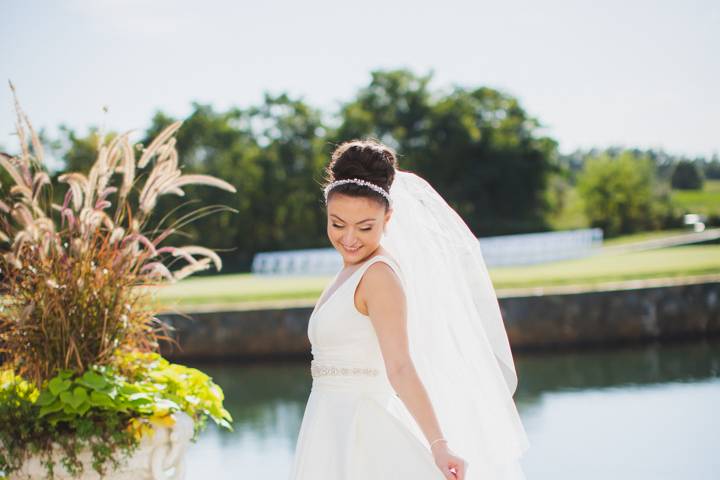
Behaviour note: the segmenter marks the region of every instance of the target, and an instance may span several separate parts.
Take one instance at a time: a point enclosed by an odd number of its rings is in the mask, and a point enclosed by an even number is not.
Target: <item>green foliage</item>
[[[717,154],[712,157],[712,159],[703,163],[704,167],[704,175],[706,179],[720,180],[720,158]]]
[[[249,267],[255,251],[314,247],[324,241],[325,230],[319,185],[325,160],[325,130],[320,113],[301,100],[284,95],[274,96],[267,95],[261,104],[245,109],[233,108],[221,113],[206,105],[194,104],[193,111],[177,134],[177,147],[188,170],[220,176],[236,187],[240,194],[233,195],[202,189],[188,188],[188,196],[202,202],[222,203],[232,206],[237,212],[232,214],[222,213],[198,219],[186,228],[188,239],[178,239],[179,244],[190,242],[192,238],[203,238],[203,243],[220,252],[224,266],[232,271]],[[172,211],[175,206],[173,202],[161,199],[154,214],[158,219],[167,215],[170,221],[183,216],[182,210]],[[148,136],[152,135],[173,120],[159,112],[154,118]]]
[[[0,351],[4,364],[0,377],[0,475],[17,470],[31,453],[39,454],[52,478],[55,466],[53,458],[60,448],[62,466],[72,475],[80,474],[84,467],[77,454],[84,449],[91,451],[93,468],[103,476],[107,465],[118,466],[119,455],[132,453],[141,437],[156,424],[172,426],[175,412],[186,412],[195,422],[195,438],[209,416],[222,427],[230,428],[231,415],[222,407],[223,391],[201,372],[164,361],[158,354],[140,354],[157,348],[159,321],[152,315],[160,308],[148,300],[148,292],[142,289],[165,281],[174,282],[214,264],[219,271],[223,262],[212,250],[196,245],[180,247],[159,244],[197,217],[197,210],[164,227],[162,218],[151,232],[146,229],[159,199],[170,193],[182,196],[187,186],[213,186],[234,194],[235,186],[207,174],[183,175],[179,167],[174,135],[182,122],[174,122],[162,128],[146,147],[129,142],[129,133],[111,138],[93,133],[87,142],[74,139],[78,154],[67,163],[83,165],[89,161],[88,150],[96,151],[89,173],[73,172],[58,176],[56,180],[69,185],[61,205],[55,202],[53,183],[44,163],[43,143],[16,101],[20,154],[14,158],[0,152],[0,165],[15,183],[0,197],[0,242],[10,245],[0,255],[3,297],[0,312]],[[188,262],[185,266],[172,272],[162,261],[168,259]],[[231,209],[213,206],[201,210],[201,216]],[[138,195],[136,178],[147,175]]]
[[[702,189],[704,180],[702,172],[696,165],[694,162],[685,160],[678,163],[675,167],[671,177],[671,184],[673,189],[692,190]]]
[[[541,123],[527,114],[516,98],[494,89],[484,87],[472,89],[457,87],[450,92],[434,92],[429,89],[430,76],[417,76],[406,70],[373,72],[371,84],[359,92],[356,99],[344,105],[341,114],[342,122],[333,138],[340,141],[355,137],[373,136],[396,148],[400,155],[400,167],[416,171],[427,178],[459,213],[477,236],[538,230],[547,227],[545,219],[553,207],[545,193],[550,176],[558,171],[556,141],[539,134]]]
[[[8,474],[20,468],[29,454],[39,454],[51,478],[56,465],[50,455],[60,450],[62,466],[70,473],[79,474],[83,469],[77,454],[84,448],[91,449],[93,466],[97,472],[104,474],[108,465],[118,466],[120,457],[131,454],[136,448],[138,443],[134,434],[125,428],[131,416],[124,412],[85,408],[86,400],[67,371],[55,377],[42,392],[7,369],[0,372],[0,425],[4,425],[0,432],[0,470]]]
[[[80,472],[82,467],[77,454],[84,448],[91,449],[94,469],[103,475],[108,465],[117,467],[121,457],[129,455],[136,449],[143,434],[152,430],[153,425],[172,426],[172,413],[180,411],[187,413],[195,422],[195,438],[205,426],[208,417],[224,428],[231,429],[231,416],[223,407],[223,392],[209,377],[198,370],[167,362],[157,354],[146,354],[138,352],[117,353],[114,364],[109,366],[96,366],[79,375],[71,371],[61,371],[39,389],[6,369],[0,373],[0,425],[8,425],[0,431],[0,471],[8,472],[18,469],[29,453],[40,453],[51,476],[54,464],[50,461],[54,442],[59,445],[64,455],[62,463],[71,472]]]
[[[126,373],[131,386],[135,390],[133,398],[148,398],[152,407],[151,415],[160,416],[180,410],[192,417],[195,423],[196,436],[204,427],[208,417],[220,426],[231,430],[232,416],[223,406],[224,395],[221,388],[206,374],[197,369],[171,363],[156,353],[134,352],[118,354],[117,364],[120,371]]]
[[[55,147],[63,152],[62,156],[65,166],[64,171],[88,171],[96,160],[99,147],[103,144],[103,139],[102,135],[98,128],[90,128],[87,134],[82,136],[65,125],[60,125],[60,132],[62,136],[62,141],[56,143]]]
[[[433,184],[479,236],[543,230],[549,228],[580,228],[592,223],[575,197],[576,178],[582,174],[586,161],[604,155],[615,158],[626,152],[636,157],[648,158],[654,171],[656,189],[668,181],[681,157],[659,150],[628,149],[614,146],[559,155],[556,141],[544,134],[542,122],[528,113],[518,98],[496,89],[478,86],[458,86],[441,90],[433,88],[433,75],[403,70],[374,70],[368,83],[363,86],[336,111],[326,115],[302,99],[285,95],[267,95],[260,103],[244,108],[213,109],[210,105],[193,104],[191,113],[175,136],[180,157],[188,172],[216,175],[237,187],[239,195],[213,189],[187,187],[192,202],[232,205],[237,214],[225,212],[200,218],[185,228],[187,238],[175,240],[182,245],[198,238],[220,253],[227,272],[248,271],[255,252],[283,249],[308,248],[327,245],[320,182],[334,144],[357,137],[373,136],[398,150],[400,167],[417,171]],[[89,164],[98,132],[92,129],[84,137],[66,129],[59,153],[70,168]],[[153,216],[171,222],[184,216],[170,198],[160,198]],[[176,119],[158,111],[145,134],[144,144]],[[720,178],[720,159],[710,162],[691,160],[710,178]],[[632,229],[648,228],[658,222],[644,222]],[[658,210],[667,209],[662,200]]]
[[[648,229],[655,229],[662,225],[663,221],[671,212],[669,192],[662,189],[656,182],[653,166],[649,158],[626,151],[614,157],[604,153],[585,162],[584,168],[578,179],[578,190],[583,200],[586,214],[592,226],[602,228],[607,237]]]
[[[490,88],[455,88],[449,92],[431,89],[432,77],[403,70],[373,71],[371,81],[333,115],[327,117],[301,99],[283,95],[268,95],[257,105],[220,111],[198,103],[175,136],[181,161],[188,172],[215,175],[237,187],[238,196],[217,190],[187,187],[187,197],[200,204],[226,204],[238,211],[234,214],[224,212],[198,219],[184,229],[187,237],[176,239],[178,244],[190,243],[194,237],[221,253],[224,267],[231,272],[249,269],[254,254],[259,251],[317,247],[327,244],[321,188],[325,166],[336,143],[357,137],[375,136],[398,150],[401,168],[414,169],[427,178],[463,216],[477,235],[508,233],[543,229],[546,225],[545,217],[563,201],[545,193],[550,177],[557,170],[555,141],[540,134],[541,123],[527,114],[516,97]],[[63,158],[69,166],[85,164],[91,146],[95,143],[92,130],[85,138],[65,130]],[[159,198],[153,217],[171,222],[184,216],[171,198]],[[146,132],[147,142],[175,120],[159,111]]]

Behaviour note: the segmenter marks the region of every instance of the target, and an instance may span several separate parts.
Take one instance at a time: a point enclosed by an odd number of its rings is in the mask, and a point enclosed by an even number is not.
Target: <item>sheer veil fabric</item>
[[[518,460],[530,446],[513,399],[517,384],[517,376],[497,297],[485,264],[478,241],[463,220],[425,180],[412,172],[397,170],[390,192],[394,211],[381,243],[395,259],[401,271],[408,308],[407,326],[411,355],[417,371],[427,390],[441,426],[451,448],[468,462],[467,480],[484,479],[524,479]]]

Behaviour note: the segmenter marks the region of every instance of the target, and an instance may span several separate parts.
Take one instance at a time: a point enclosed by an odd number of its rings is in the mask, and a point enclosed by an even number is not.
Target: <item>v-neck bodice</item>
[[[375,383],[388,387],[382,355],[374,328],[368,316],[361,313],[355,307],[354,296],[357,286],[365,271],[374,263],[381,261],[389,265],[400,276],[400,269],[393,260],[384,255],[375,255],[361,265],[327,296],[328,288],[321,295],[322,303],[318,303],[312,313],[308,325],[308,334],[314,363],[319,365],[352,368],[356,367],[378,369],[384,374],[377,376]],[[314,379],[323,382],[334,381],[327,379]],[[335,285],[334,280],[329,286]]]
[[[314,310],[319,311],[337,292],[339,290],[352,280],[354,276],[363,266],[362,264],[351,273],[348,276],[342,283],[336,286],[335,285],[339,277],[340,272],[336,275],[328,285],[328,287],[324,290],[319,299]],[[336,288],[332,289],[333,285]]]

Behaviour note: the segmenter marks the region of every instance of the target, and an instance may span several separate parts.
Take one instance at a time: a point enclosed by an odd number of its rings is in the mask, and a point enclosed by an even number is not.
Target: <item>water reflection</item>
[[[686,478],[719,478],[720,462],[712,452],[720,437],[720,418],[715,410],[720,401],[720,338],[693,342],[565,352],[523,354],[515,355],[519,381],[516,402],[531,441],[531,448],[523,462],[528,479],[599,478]],[[275,479],[287,478],[297,435],[311,384],[308,362],[298,361],[259,364],[199,365],[225,390],[227,407],[233,415],[235,431],[231,433],[210,427],[188,453],[188,479],[211,474],[214,480],[242,478],[254,475]]]
[[[555,391],[597,389],[607,387],[616,387],[646,385],[671,382],[692,382],[720,376],[720,338],[686,342],[627,346],[608,349],[592,349],[519,355],[515,358],[519,381],[516,400],[530,401],[544,392]]]

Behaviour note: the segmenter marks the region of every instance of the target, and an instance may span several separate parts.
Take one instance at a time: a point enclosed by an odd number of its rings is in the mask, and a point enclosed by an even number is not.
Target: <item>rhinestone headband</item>
[[[335,181],[326,186],[324,190],[324,195],[326,203],[330,190],[338,186],[345,184],[352,183],[367,187],[375,191],[383,196],[387,200],[390,205],[392,205],[392,201],[390,196],[388,192],[382,188],[375,184],[361,179],[355,178],[348,179],[344,179]]]

